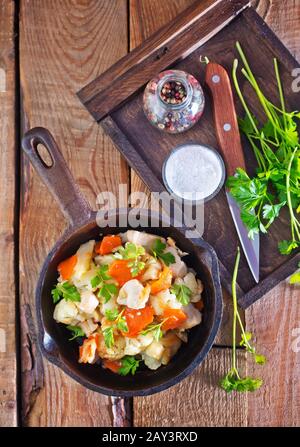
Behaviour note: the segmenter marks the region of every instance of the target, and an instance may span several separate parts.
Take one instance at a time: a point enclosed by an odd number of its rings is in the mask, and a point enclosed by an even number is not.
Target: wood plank
[[[198,367],[193,374],[177,385],[156,395],[145,397],[147,398],[134,398],[134,426],[177,427],[212,427],[247,426],[247,415],[244,394],[228,394],[218,386],[220,379],[227,373],[230,368],[230,363],[231,349],[213,348],[201,366]],[[241,365],[245,365],[245,357],[244,352],[238,350],[238,361]]]
[[[0,208],[1,212],[0,227],[0,249],[4,264],[0,270],[0,394],[0,427],[17,426],[17,373],[16,350],[15,314],[16,303],[14,269],[15,256],[14,251],[15,185],[16,138],[15,129],[15,108],[16,104],[15,89],[15,52],[14,25],[15,3],[11,0],[0,0],[0,108],[1,112],[0,129]]]
[[[299,326],[300,318],[300,289],[295,286],[290,286],[286,280],[246,311],[246,319],[247,329],[251,331],[257,340],[257,349],[267,356],[267,365],[262,369],[249,363],[249,373],[254,374],[261,373],[265,383],[262,392],[250,394],[248,400],[248,425],[269,426],[299,426],[300,420],[300,407],[299,402],[300,384],[300,345],[299,340],[300,330]],[[300,60],[299,36],[300,26],[300,5],[298,1],[280,0],[267,1],[262,0],[255,3],[258,11],[298,60]]]
[[[247,329],[252,332],[256,341],[257,351],[266,355],[267,363],[263,368],[249,362],[248,373],[262,376],[264,384],[260,392],[250,394],[248,398],[248,425],[267,426],[299,426],[300,420],[300,303],[300,286],[290,286],[287,282],[283,282],[270,293],[265,296],[260,302],[256,303],[246,311],[246,319]]]
[[[42,3],[35,0],[30,2],[21,1],[20,22],[20,55],[22,98],[23,130],[38,125],[46,126],[54,135],[80,187],[94,209],[96,195],[103,190],[116,192],[119,183],[128,183],[128,171],[126,165],[110,141],[77,99],[75,92],[115,62],[127,52],[127,1],[109,2],[105,0],[69,1],[50,0]],[[34,303],[34,291],[41,265],[47,253],[65,227],[65,223],[57,206],[30,166],[27,159],[22,159],[22,189],[20,265],[22,334],[23,359],[22,363],[23,423],[32,426],[109,426],[114,424],[110,398],[86,390],[48,362],[42,360],[35,344]]]
[[[115,110],[130,97],[134,95],[148,80],[153,78],[157,73],[165,69],[171,64],[184,58],[202,45],[234,19],[236,15],[248,6],[250,0],[237,0],[230,2],[223,0],[205,0],[201,2],[196,2],[194,6],[177,17],[176,21],[172,25],[162,29],[158,39],[156,35],[149,41],[150,45],[145,44],[139,51],[139,57],[130,54],[127,59],[129,68],[123,72],[123,61],[110,68],[108,73],[98,77],[78,93],[80,99],[97,121],[99,121]],[[121,89],[116,88],[117,85],[122,85]]]

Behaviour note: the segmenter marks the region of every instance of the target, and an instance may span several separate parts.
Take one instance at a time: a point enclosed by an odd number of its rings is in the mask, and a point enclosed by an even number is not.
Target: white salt
[[[214,151],[207,147],[197,144],[186,144],[178,148],[171,154],[166,163],[164,173],[168,189],[182,199],[195,200],[202,200],[212,195],[220,186],[224,179],[224,166],[220,157]]]

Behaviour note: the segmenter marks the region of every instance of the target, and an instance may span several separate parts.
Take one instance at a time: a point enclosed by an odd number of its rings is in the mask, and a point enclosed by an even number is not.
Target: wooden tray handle
[[[238,124],[230,80],[227,72],[221,65],[209,62],[207,66],[205,81],[211,92],[213,102],[214,116],[216,132],[219,146],[227,168],[227,175],[229,176],[233,175],[238,167],[245,169],[245,161],[243,152]]]
[[[71,226],[75,226],[84,221],[88,220],[92,213],[91,209],[77,186],[69,169],[52,135],[47,129],[41,127],[37,127],[27,131],[22,139],[22,146],[25,153],[26,153],[35,169],[51,193],[59,204],[61,209]],[[45,163],[38,150],[38,145],[43,145],[47,150],[52,162],[50,165]]]

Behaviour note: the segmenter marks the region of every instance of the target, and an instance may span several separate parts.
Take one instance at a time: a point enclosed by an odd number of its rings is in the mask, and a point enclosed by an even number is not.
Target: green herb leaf
[[[298,271],[294,273],[290,278],[290,284],[296,284],[300,283],[300,271]],[[300,268],[300,263],[299,261],[298,267]]]
[[[220,385],[225,391],[229,393],[233,391],[242,392],[252,392],[260,388],[263,383],[262,379],[257,379],[249,377],[241,378],[236,375],[233,371],[231,371],[221,380]]]
[[[141,335],[147,335],[148,333],[152,333],[153,336],[156,341],[160,341],[159,340],[162,336],[163,335],[162,330],[161,328],[165,320],[158,324],[151,324],[144,329],[141,333]]]
[[[127,323],[125,317],[121,317],[117,322],[117,329],[121,331],[126,333],[127,332],[129,331]]]
[[[54,289],[53,288],[51,292],[53,299],[54,303],[55,303],[60,300],[58,299],[61,297],[65,299],[67,301],[80,302],[81,298],[79,293],[76,287],[69,282],[67,281],[62,283],[58,283]]]
[[[135,374],[137,369],[139,366],[140,361],[135,359],[135,357],[131,356],[126,356],[121,359],[121,366],[118,372],[120,375],[125,376],[129,374],[130,372],[133,376]]]
[[[171,292],[175,295],[177,299],[183,306],[187,306],[190,302],[190,298],[192,294],[192,291],[186,285],[182,284],[174,284],[171,289]]]
[[[108,319],[106,320],[112,321],[116,320],[119,314],[118,310],[116,309],[112,310],[106,310],[105,313],[105,317]]]
[[[161,259],[167,267],[168,266],[176,262],[175,260],[175,256],[171,253],[167,252],[165,254],[166,245],[160,239],[156,239],[154,242],[152,249],[152,252],[155,257]]]
[[[85,334],[81,327],[69,325],[65,327],[72,332],[73,332],[73,336],[69,339],[70,341],[73,340],[78,337],[84,337],[85,335]]]
[[[103,333],[105,343],[106,347],[110,349],[114,344],[114,327],[112,326],[110,326],[108,327],[102,331]]]

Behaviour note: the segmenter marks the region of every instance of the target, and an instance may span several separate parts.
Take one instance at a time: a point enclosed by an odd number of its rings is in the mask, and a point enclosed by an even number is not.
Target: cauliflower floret
[[[186,265],[181,259],[176,248],[172,247],[173,246],[168,246],[165,250],[165,252],[172,253],[175,258],[175,263],[170,264],[170,266],[169,266],[172,271],[173,275],[173,277],[177,278],[178,277],[184,277],[187,273],[187,267]]]
[[[201,297],[201,294],[203,290],[203,285],[201,281],[196,279],[195,275],[193,272],[189,272],[184,276],[183,280],[182,278],[176,278],[175,283],[178,284],[183,284],[185,285],[191,290],[192,294],[190,300],[192,303],[200,301]]]
[[[131,355],[133,356],[139,354],[141,350],[141,343],[135,338],[127,338],[126,336],[125,340],[126,346],[125,345],[124,355]]]
[[[151,255],[147,260],[144,273],[143,274],[141,278],[140,277],[141,282],[145,282],[151,280],[155,280],[159,278],[160,273],[162,269],[162,266],[160,262],[153,257]]]
[[[78,310],[75,304],[71,301],[66,301],[65,299],[61,299],[55,307],[53,317],[57,322],[66,324],[71,325],[69,324],[74,324],[75,320],[77,323],[78,311]]]
[[[164,241],[164,239],[159,237],[159,236],[138,231],[134,230],[128,230],[126,233],[126,237],[127,241],[134,243],[134,244],[143,246],[147,251],[150,251],[153,245],[155,240],[159,238],[160,239]]]
[[[164,347],[162,343],[159,341],[154,340],[145,350],[145,354],[153,358],[158,361],[160,361],[162,357],[164,351]]]
[[[166,290],[158,293],[158,294],[150,296],[150,301],[152,307],[153,307],[155,315],[162,315],[165,309],[167,308],[178,309],[182,308],[182,304],[177,300],[176,295],[170,292],[170,288]]]
[[[142,358],[145,364],[149,369],[154,370],[158,369],[161,365],[162,364],[161,361],[159,361],[149,356],[145,353],[143,353],[142,356]]]
[[[73,278],[73,282],[75,286],[79,289],[86,289],[92,291],[93,289],[92,284],[91,286],[91,281],[97,274],[97,270],[96,266],[92,266],[91,269],[86,272],[82,274],[80,278]]]
[[[152,343],[154,339],[154,338],[150,331],[149,333],[148,333],[144,335],[141,334],[136,337],[136,338],[139,342],[141,346],[141,350],[143,350]]]
[[[202,316],[198,309],[195,308],[193,304],[189,304],[189,305],[183,307],[182,309],[185,313],[187,315],[187,319],[185,320],[181,326],[182,329],[189,329],[195,326],[200,324],[202,320]]]
[[[113,254],[108,254],[106,255],[100,256],[100,255],[95,257],[95,263],[98,265],[109,265],[116,260]]]
[[[144,308],[146,303],[148,300],[150,295],[150,291],[151,287],[147,284],[145,287],[136,279],[132,279],[124,284],[120,290],[119,295],[117,299],[117,303],[120,304],[125,305],[130,308],[135,309],[139,309]]]
[[[167,365],[171,359],[177,352],[181,346],[181,341],[175,333],[171,331],[170,331],[164,335],[161,340],[161,342],[164,348],[163,354],[161,360],[163,365]]]
[[[77,262],[74,268],[74,270],[71,279],[77,280],[81,278],[81,276],[89,270],[93,253],[95,242],[95,240],[91,240],[86,243],[81,245],[77,251],[76,254],[77,258]]]
[[[77,303],[76,304],[79,310],[89,315],[91,315],[96,308],[99,304],[99,302],[95,295],[91,291],[87,290],[83,290],[85,291],[81,291],[80,295],[81,297],[81,301]]]
[[[78,325],[84,332],[87,337],[89,337],[98,327],[98,325],[94,323],[92,319],[89,319],[83,322],[78,324]]]

